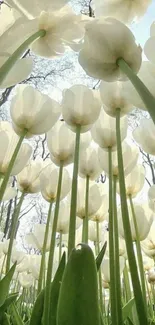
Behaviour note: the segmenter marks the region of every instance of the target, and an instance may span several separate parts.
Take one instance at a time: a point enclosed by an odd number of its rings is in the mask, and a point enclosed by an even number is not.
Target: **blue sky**
[[[155,0],[153,0],[151,5],[149,7],[145,15],[140,21],[139,23],[134,24],[131,26],[130,26],[138,42],[143,47],[147,39],[149,38],[150,34],[150,27],[153,21],[155,21]],[[142,1],[144,0],[140,0]]]

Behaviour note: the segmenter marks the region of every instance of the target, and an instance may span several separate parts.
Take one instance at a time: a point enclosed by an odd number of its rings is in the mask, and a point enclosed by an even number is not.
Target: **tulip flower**
[[[155,127],[153,121],[150,119],[143,119],[140,121],[140,125],[133,131],[133,136],[136,141],[146,153],[153,155],[155,155]]]
[[[79,176],[83,178],[89,177],[89,180],[95,180],[99,177],[102,172],[101,166],[100,166],[97,153],[97,149],[92,145],[91,145],[85,149],[81,150],[79,160]]]
[[[49,0],[45,0],[41,2],[39,2],[36,0],[33,1],[33,9],[31,0],[27,0],[26,2],[23,0],[7,0],[8,5],[20,12],[27,17],[31,19],[36,17],[39,16],[42,11],[52,11],[57,10],[63,7],[68,1],[69,0],[59,0],[59,2],[55,0],[52,0],[52,2]]]
[[[96,94],[96,93],[87,87],[83,85],[75,85],[71,87],[71,88],[64,91],[62,103],[62,114],[65,121],[70,128],[75,132],[78,125],[81,127],[81,132],[85,132],[89,130],[94,122],[96,121],[99,115],[101,107],[100,100]]]
[[[10,113],[11,115],[14,130],[18,135],[22,134],[24,130],[27,130],[26,137],[31,137],[34,135],[42,134],[48,131],[55,123],[58,119],[60,115],[61,111],[60,106],[56,101],[45,95],[41,93],[32,87],[27,85],[20,85],[18,88],[17,93],[13,99],[11,103]]]
[[[41,193],[45,200],[49,202],[54,201],[56,200],[57,192],[58,181],[59,175],[59,168],[56,167],[51,163],[44,168],[40,174],[39,178],[40,178]],[[61,201],[69,193],[71,185],[71,181],[68,170],[64,168],[63,171],[62,181],[61,194]]]
[[[102,148],[107,151],[109,150],[109,146],[112,150],[116,150],[116,123],[115,119],[104,112],[104,110],[101,110],[98,120],[96,121],[92,127],[91,132],[92,137],[95,142]],[[124,116],[121,120],[121,137],[122,141],[124,140],[127,134],[127,118],[125,117]]]
[[[141,64],[141,48],[136,44],[134,36],[128,27],[119,21],[113,18],[109,17],[105,19],[101,17],[100,19],[95,19],[91,22],[86,25],[85,30],[86,30],[85,34],[83,47],[79,55],[79,62],[88,75],[95,78],[107,81],[122,81],[127,79],[126,75],[122,71],[116,61],[121,58],[126,62],[135,73],[139,71]],[[126,45],[124,48],[124,43]]]
[[[17,191],[15,187],[11,187],[12,179],[11,177],[10,180],[9,180],[5,191],[3,197],[2,201],[6,201],[12,199],[17,195]],[[2,183],[2,180],[0,180],[0,187]]]
[[[93,181],[91,181],[89,185],[89,193],[88,210],[88,214],[89,218],[95,214],[95,213],[100,207],[102,203],[102,192],[99,185]],[[79,178],[78,181],[78,187],[77,206],[77,216],[81,218],[81,219],[85,218],[85,195],[86,183],[85,179]]]
[[[8,166],[17,144],[20,138],[16,135],[11,127],[11,124],[8,122],[0,122],[0,139],[1,143],[0,164],[0,174],[3,175],[7,172]],[[16,175],[23,169],[27,162],[30,157],[32,150],[31,146],[28,144],[22,144],[21,149],[20,149],[11,172],[11,175]]]
[[[124,169],[124,175],[127,176],[132,170],[136,165],[139,155],[139,151],[137,147],[132,145],[131,147],[128,143],[124,141],[122,144],[123,155]],[[98,149],[99,161],[103,170],[108,174],[109,174],[108,161],[108,153],[104,150],[100,148]],[[118,176],[118,165],[117,152],[113,151],[115,152],[112,152],[112,174],[116,176]]]
[[[149,232],[147,238],[145,238],[145,240],[141,242],[141,245],[142,249],[146,255],[154,259],[155,257],[155,222],[154,220],[152,224]]]
[[[44,164],[42,160],[41,159],[37,159],[35,160],[30,160],[23,170],[18,174],[17,179],[17,187],[21,192],[28,193],[38,193],[40,190],[40,177],[39,179],[42,169],[44,168]]]
[[[132,169],[131,173],[126,176],[125,181],[126,191],[126,195],[132,197],[132,198],[136,196],[142,189],[144,185],[145,181],[145,170],[143,166],[141,165],[137,165]],[[118,193],[119,191],[119,185],[118,187]]]
[[[153,54],[155,49],[155,22],[153,22],[150,28],[150,37],[146,42],[144,46],[144,52],[148,60],[152,62],[153,64],[155,63],[155,59]]]
[[[152,268],[148,271],[148,282],[154,285],[155,283],[155,268],[154,267]]]
[[[149,188],[148,193],[149,206],[155,213],[155,185],[153,185]]]
[[[42,251],[44,239],[45,231],[46,226],[43,224],[35,224],[34,227],[33,232],[27,234],[25,238],[26,241],[30,247],[37,249],[41,251]],[[47,244],[46,247],[46,251],[49,251],[50,242],[50,238],[49,235],[51,234],[48,234]]]
[[[104,235],[105,231],[104,227],[102,223],[99,224],[99,235],[97,232],[96,222],[89,220],[89,240],[93,242],[104,242]]]
[[[138,204],[133,204],[134,208],[134,211],[138,229],[139,240],[142,241],[147,237],[149,232],[154,218],[153,213],[149,208],[149,207],[144,205],[142,206]],[[133,218],[131,210],[129,206],[129,213],[131,230],[132,238],[133,241],[136,241],[136,233]],[[124,231],[123,227],[121,213],[119,209],[118,214],[118,222],[119,234],[123,239],[124,237]]]
[[[34,281],[34,279],[32,275],[33,274],[29,274],[25,272],[23,272],[19,274],[19,276],[18,280],[20,284],[23,288],[29,288],[33,285]]]
[[[102,263],[101,266],[102,271],[104,280],[105,282],[110,283],[110,271],[109,258],[104,258]],[[119,258],[120,266],[120,274],[122,273],[125,266],[125,261],[124,257],[120,256]]]
[[[107,17],[113,17],[127,24],[133,22],[131,21],[136,20],[143,16],[146,12],[151,2],[151,0],[144,0],[142,3],[141,0],[136,0],[132,1],[128,0],[124,1],[125,0],[103,0],[105,1],[99,0],[94,0],[95,12],[95,16],[98,17],[102,17],[100,16]]]
[[[53,162],[58,166],[60,166],[60,165],[63,160],[63,165],[65,166],[73,162],[74,157],[75,143],[75,135],[67,126],[64,121],[57,121],[57,122],[53,128],[47,133],[47,145],[50,152],[50,157]],[[89,132],[87,132],[81,135],[80,144],[80,149],[85,149],[89,144],[91,140],[91,137]]]
[[[107,114],[113,117],[117,116],[116,115],[116,109],[119,108],[120,108],[120,112],[121,116],[123,116],[127,114],[128,112],[132,111],[134,107],[133,106],[130,101],[126,99],[126,95],[125,88],[126,83],[117,81],[115,82],[110,83],[108,82],[102,81],[100,85],[100,93],[103,105],[103,108]]]

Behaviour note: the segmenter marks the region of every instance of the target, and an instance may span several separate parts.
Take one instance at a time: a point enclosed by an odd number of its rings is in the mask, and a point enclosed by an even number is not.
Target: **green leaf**
[[[53,281],[51,284],[51,297],[50,316],[51,323],[52,325],[56,324],[56,316],[58,299],[61,282],[63,274],[65,267],[66,260],[66,256],[65,251],[62,257],[58,268]],[[29,325],[40,325],[42,324],[42,320],[44,305],[44,299],[45,289],[41,291],[41,292],[38,296],[33,308],[31,317]]]
[[[88,245],[84,244],[80,244],[77,248],[72,250],[66,267],[63,275],[62,282],[60,290],[57,312],[57,325],[99,325],[100,323],[100,319],[98,297],[97,272],[96,264],[93,253],[91,249]]]
[[[13,325],[24,325],[24,324],[20,315],[19,314],[19,313],[14,303],[12,303],[10,307],[10,312],[11,318]]]
[[[130,299],[127,303],[122,309],[123,321],[125,321],[129,315],[131,311],[135,301],[134,297]]]
[[[57,271],[55,275],[54,279],[51,285],[51,293],[50,304],[50,308],[49,323],[53,325],[56,325],[56,321],[57,311],[58,301],[62,279],[65,268],[66,262],[66,256],[65,251],[63,255]]]
[[[104,257],[107,245],[107,242],[105,242],[101,250],[96,258],[96,265],[98,271],[99,269],[101,264]]]
[[[16,262],[11,268],[7,274],[5,276],[0,282],[0,308],[3,305],[6,299],[6,298],[8,295],[11,281],[16,267]]]
[[[3,316],[3,321],[2,319],[1,325],[10,325],[10,323],[9,316],[5,313]]]
[[[4,313],[9,306],[13,301],[14,303],[18,296],[18,293],[12,293],[14,294],[10,294],[7,299],[6,299],[4,303],[0,308],[0,321]]]

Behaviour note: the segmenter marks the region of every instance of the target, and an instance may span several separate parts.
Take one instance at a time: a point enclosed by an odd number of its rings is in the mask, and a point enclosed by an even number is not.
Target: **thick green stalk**
[[[147,310],[146,293],[145,280],[144,273],[143,262],[141,249],[139,235],[137,222],[135,212],[133,203],[131,194],[129,196],[130,206],[131,208],[133,220],[135,229],[136,237],[136,243],[137,255],[139,267],[141,282],[142,289],[144,302],[145,304],[146,312]]]
[[[9,72],[16,62],[23,54],[32,42],[41,37],[44,37],[46,33],[46,31],[44,30],[40,30],[38,31],[32,35],[25,41],[19,47],[9,58],[1,67],[0,70],[0,84],[1,84]]]
[[[129,79],[135,88],[139,95],[143,101],[154,123],[155,123],[155,99],[154,97],[147,88],[144,84],[139,78],[132,70],[126,62],[125,62],[123,58],[121,58],[117,60],[117,64],[124,73]]]
[[[56,202],[54,214],[52,230],[50,245],[49,257],[48,262],[47,274],[45,292],[44,312],[43,319],[43,325],[49,325],[49,321],[50,303],[50,296],[51,292],[50,289],[50,285],[52,277],[52,273],[54,256],[55,243],[57,226],[58,219],[59,209],[61,194],[61,190],[63,171],[63,162],[61,162],[59,173],[58,185],[57,189]]]
[[[126,302],[128,302],[131,298],[132,297],[130,285],[128,270],[127,265],[125,260],[125,266],[123,272],[124,282],[125,288],[126,298]]]
[[[60,234],[59,241],[59,263],[60,263],[62,252],[62,231],[60,231],[59,236]]]
[[[103,292],[102,277],[101,268],[99,268],[98,275],[99,290],[99,294],[100,308],[102,314],[103,316],[104,311],[103,296]],[[99,254],[100,250],[100,243],[99,228],[99,221],[96,221],[96,233],[97,237],[96,246],[96,251],[97,255]]]
[[[38,295],[42,289],[43,277],[44,277],[45,265],[46,250],[48,238],[49,230],[50,221],[51,217],[51,214],[53,202],[52,200],[49,205],[48,215],[47,220],[45,232],[44,236],[44,240],[42,250],[42,255],[40,269],[38,283],[38,293],[37,291]]]
[[[139,279],[136,261],[133,248],[131,231],[130,224],[128,208],[127,204],[126,193],[124,171],[123,161],[122,146],[121,142],[120,121],[120,109],[118,108],[116,112],[116,124],[117,144],[118,162],[119,178],[120,194],[121,204],[122,218],[125,238],[128,258],[132,281],[137,311],[140,324],[146,325],[148,324],[147,315],[146,315],[144,302]]]
[[[118,325],[117,312],[116,289],[115,291],[115,269],[116,265],[115,264],[114,245],[114,227],[113,208],[113,184],[112,165],[112,151],[110,147],[108,152],[109,168],[109,245],[110,273],[110,296],[111,308],[111,312],[112,324]]]
[[[13,154],[8,167],[7,170],[7,171],[3,179],[0,189],[0,202],[2,201],[4,193],[6,189],[9,178],[14,165],[16,159],[20,149],[22,143],[25,136],[27,132],[27,130],[24,130],[23,134],[20,137]]]
[[[117,180],[117,176],[113,176],[113,204],[114,222],[114,238],[115,262],[115,277],[116,295],[117,307],[118,323],[119,325],[123,325],[122,309],[121,296],[121,285],[120,272],[119,253],[119,237],[118,228],[117,209],[117,205],[116,190]]]
[[[76,216],[77,198],[77,187],[78,175],[79,157],[80,139],[80,135],[81,127],[82,126],[78,125],[76,131],[76,141],[75,145],[74,162],[73,176],[72,180],[71,199],[70,218],[69,232],[68,249],[68,257],[75,246],[75,241],[76,223]]]
[[[23,192],[21,195],[21,196],[18,203],[12,216],[11,229],[9,244],[7,256],[6,265],[6,273],[8,272],[10,268],[10,264],[12,251],[14,238],[15,238],[16,230],[18,222],[18,218],[20,213],[21,207],[24,200],[25,193]]]
[[[87,245],[88,243],[88,221],[89,223],[88,218],[88,212],[89,196],[89,176],[87,176],[86,179],[86,184],[85,199],[85,216],[83,220],[83,227],[82,238],[82,242],[86,243]]]

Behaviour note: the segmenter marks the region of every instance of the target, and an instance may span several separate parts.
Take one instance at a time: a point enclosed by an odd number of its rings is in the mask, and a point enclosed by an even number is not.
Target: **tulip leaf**
[[[53,325],[56,325],[56,321],[57,311],[58,301],[60,289],[62,281],[63,274],[65,269],[66,261],[66,256],[65,251],[62,257],[58,268],[53,281],[51,285],[51,293],[50,304],[50,308],[49,323]]]
[[[65,251],[62,257],[58,268],[53,281],[51,284],[51,297],[50,316],[51,324],[54,325],[56,324],[56,315],[58,299],[61,282],[63,274],[65,267],[66,260],[66,256]],[[31,317],[29,325],[41,325],[42,323],[43,312],[44,306],[44,299],[45,289],[43,289],[37,298],[33,308]]]
[[[11,322],[12,320],[13,325],[24,325],[23,321],[22,320],[21,316],[20,316],[16,306],[15,306],[14,302],[13,302],[10,307],[10,311],[9,309],[11,317]]]
[[[3,319],[1,322],[1,325],[10,325],[10,323],[9,316],[5,313],[4,312]]]
[[[4,303],[0,308],[0,321],[2,317],[3,317],[4,313],[8,307],[9,307],[12,302],[15,302],[16,298],[17,300],[18,294],[19,293],[12,293],[14,294],[10,294],[7,298]]]
[[[11,268],[9,271],[0,282],[0,308],[3,305],[8,295],[11,281],[14,274],[14,273],[16,266],[16,262]]]
[[[88,325],[100,325],[100,319],[98,297],[97,272],[96,264],[93,253],[91,249],[87,244],[81,244],[76,247],[78,248],[72,250],[67,264],[63,276],[60,291],[58,303],[57,314],[57,325],[77,325],[81,324]]]
[[[43,312],[44,302],[44,296],[45,290],[43,289],[38,296],[33,307],[33,308],[30,321],[30,325],[41,325],[42,321]]]
[[[122,309],[123,322],[124,321],[125,321],[129,315],[131,311],[135,301],[134,297],[130,299]]]
[[[107,242],[105,242],[101,250],[96,258],[96,265],[98,271],[100,267],[105,254],[106,249],[107,245]]]

